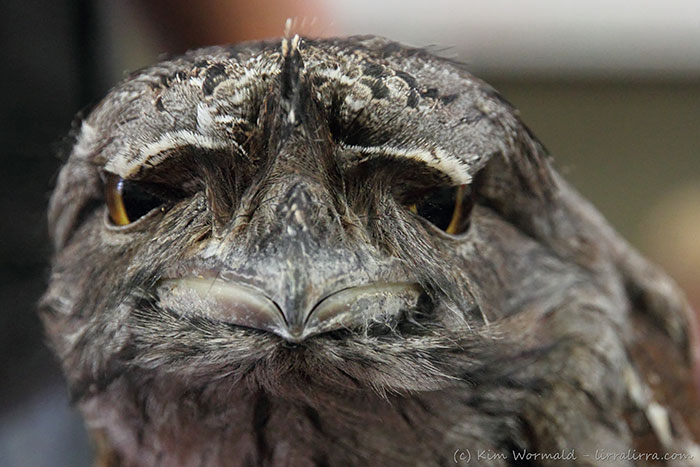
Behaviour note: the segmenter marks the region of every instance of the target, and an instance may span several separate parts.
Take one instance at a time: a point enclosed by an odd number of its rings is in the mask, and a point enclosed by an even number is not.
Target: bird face
[[[73,153],[61,175],[50,213],[58,252],[53,305],[73,323],[85,348],[101,341],[98,356],[122,369],[130,365],[167,368],[186,356],[201,358],[205,368],[247,367],[281,352],[328,366],[328,346],[359,359],[370,349],[381,357],[375,364],[403,369],[412,375],[410,384],[434,386],[441,371],[429,361],[415,358],[425,350],[447,348],[504,311],[485,299],[482,280],[485,266],[476,251],[485,240],[491,248],[509,239],[493,230],[494,215],[474,204],[483,194],[503,187],[484,182],[485,164],[515,136],[510,107],[488,88],[457,69],[437,70],[432,56],[403,52],[390,59],[349,54],[342,44],[302,45],[296,40],[283,46],[262,44],[250,49],[211,49],[137,75],[115,89],[82,124]],[[399,62],[417,65],[416,77],[405,72]],[[371,39],[363,47],[392,47]],[[416,360],[427,372],[418,379]]]
[[[491,88],[448,61],[374,37],[300,42],[298,37],[290,41],[203,49],[138,72],[121,83],[83,120],[51,201],[49,219],[56,252],[49,287],[43,300],[43,319],[52,344],[61,360],[74,396],[94,425],[112,426],[113,409],[128,410],[110,436],[118,441],[128,429],[143,434],[143,425],[162,418],[163,433],[197,420],[240,419],[252,393],[302,402],[335,417],[354,408],[332,398],[359,394],[367,417],[337,424],[360,434],[373,432],[365,423],[380,408],[367,400],[401,394],[440,394],[442,424],[450,435],[482,440],[488,446],[519,445],[538,437],[558,449],[579,438],[574,427],[579,419],[625,446],[625,435],[616,436],[630,379],[589,378],[593,367],[597,374],[618,375],[630,370],[627,351],[631,303],[649,310],[679,346],[686,344],[684,307],[665,276],[652,271],[553,170],[541,145],[517,117],[516,111]],[[419,430],[408,415],[387,405],[383,416],[412,432]],[[168,402],[195,398],[197,410],[180,403],[189,420],[167,418],[174,410]],[[268,419],[268,403],[258,404],[252,420]],[[195,438],[206,431],[192,430],[172,443]],[[424,439],[449,439],[434,429]],[[564,396],[579,387],[586,398]],[[286,436],[286,419],[281,418],[279,436]],[[381,443],[375,446],[377,455],[389,453]]]

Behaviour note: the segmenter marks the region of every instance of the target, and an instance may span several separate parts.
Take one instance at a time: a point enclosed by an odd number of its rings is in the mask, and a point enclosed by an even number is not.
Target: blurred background
[[[60,161],[58,156],[74,115],[100,99],[126,72],[197,46],[281,36],[286,18],[295,18],[293,31],[312,36],[379,34],[466,63],[469,71],[491,83],[521,110],[522,117],[549,149],[562,173],[590,200],[629,241],[662,266],[679,282],[698,310],[700,306],[700,44],[700,2],[693,0],[590,0],[586,2],[555,0],[508,1],[436,0],[311,0],[307,1],[181,0],[3,0],[0,10],[0,55],[1,61],[0,136],[2,140],[0,260],[0,432],[0,466],[90,466],[90,447],[78,416],[70,408],[60,373],[43,342],[35,305],[46,283],[50,250],[46,235],[45,208]]]

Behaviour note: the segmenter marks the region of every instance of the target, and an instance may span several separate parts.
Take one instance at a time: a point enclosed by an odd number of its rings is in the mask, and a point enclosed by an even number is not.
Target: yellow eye
[[[152,210],[160,206],[164,203],[164,199],[154,194],[143,186],[135,182],[126,180],[114,174],[108,174],[106,179],[105,188],[105,197],[108,208],[110,219],[114,225],[121,226],[125,226],[130,224],[142,217]]]
[[[431,190],[414,203],[408,206],[410,211],[422,217],[440,229],[451,235],[458,235],[465,232],[469,226],[470,214],[473,207],[473,202],[471,196],[471,191],[469,185],[462,185],[454,187],[442,187]]]

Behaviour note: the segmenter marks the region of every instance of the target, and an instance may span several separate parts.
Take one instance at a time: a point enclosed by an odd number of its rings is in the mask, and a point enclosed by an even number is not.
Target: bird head
[[[302,41],[297,37],[278,41],[201,49],[135,73],[114,88],[78,126],[72,151],[60,174],[50,205],[50,229],[56,250],[49,288],[43,300],[43,316],[49,338],[62,362],[76,401],[98,398],[116,384],[129,384],[140,393],[173,384],[186,391],[216,392],[220,404],[235,386],[288,398],[351,391],[381,395],[418,393],[466,385],[485,400],[515,390],[507,399],[513,413],[538,384],[556,376],[570,383],[585,374],[590,355],[606,354],[606,372],[621,372],[628,367],[625,324],[634,305],[654,312],[666,334],[682,346],[688,345],[685,306],[668,279],[648,266],[555,171],[543,147],[520,120],[516,110],[492,88],[449,61],[375,37]],[[602,383],[588,392],[613,399],[626,391],[624,385]]]

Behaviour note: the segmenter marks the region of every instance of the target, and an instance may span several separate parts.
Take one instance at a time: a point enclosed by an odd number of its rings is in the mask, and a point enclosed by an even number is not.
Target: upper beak
[[[247,284],[195,277],[187,277],[162,281],[158,291],[162,306],[186,316],[204,317],[229,324],[271,332],[290,342],[298,343],[311,336],[335,330],[359,327],[388,316],[394,315],[402,309],[415,307],[423,290],[417,283],[403,282],[381,282],[345,288],[329,293],[312,305],[302,310],[286,309],[256,288]]]

